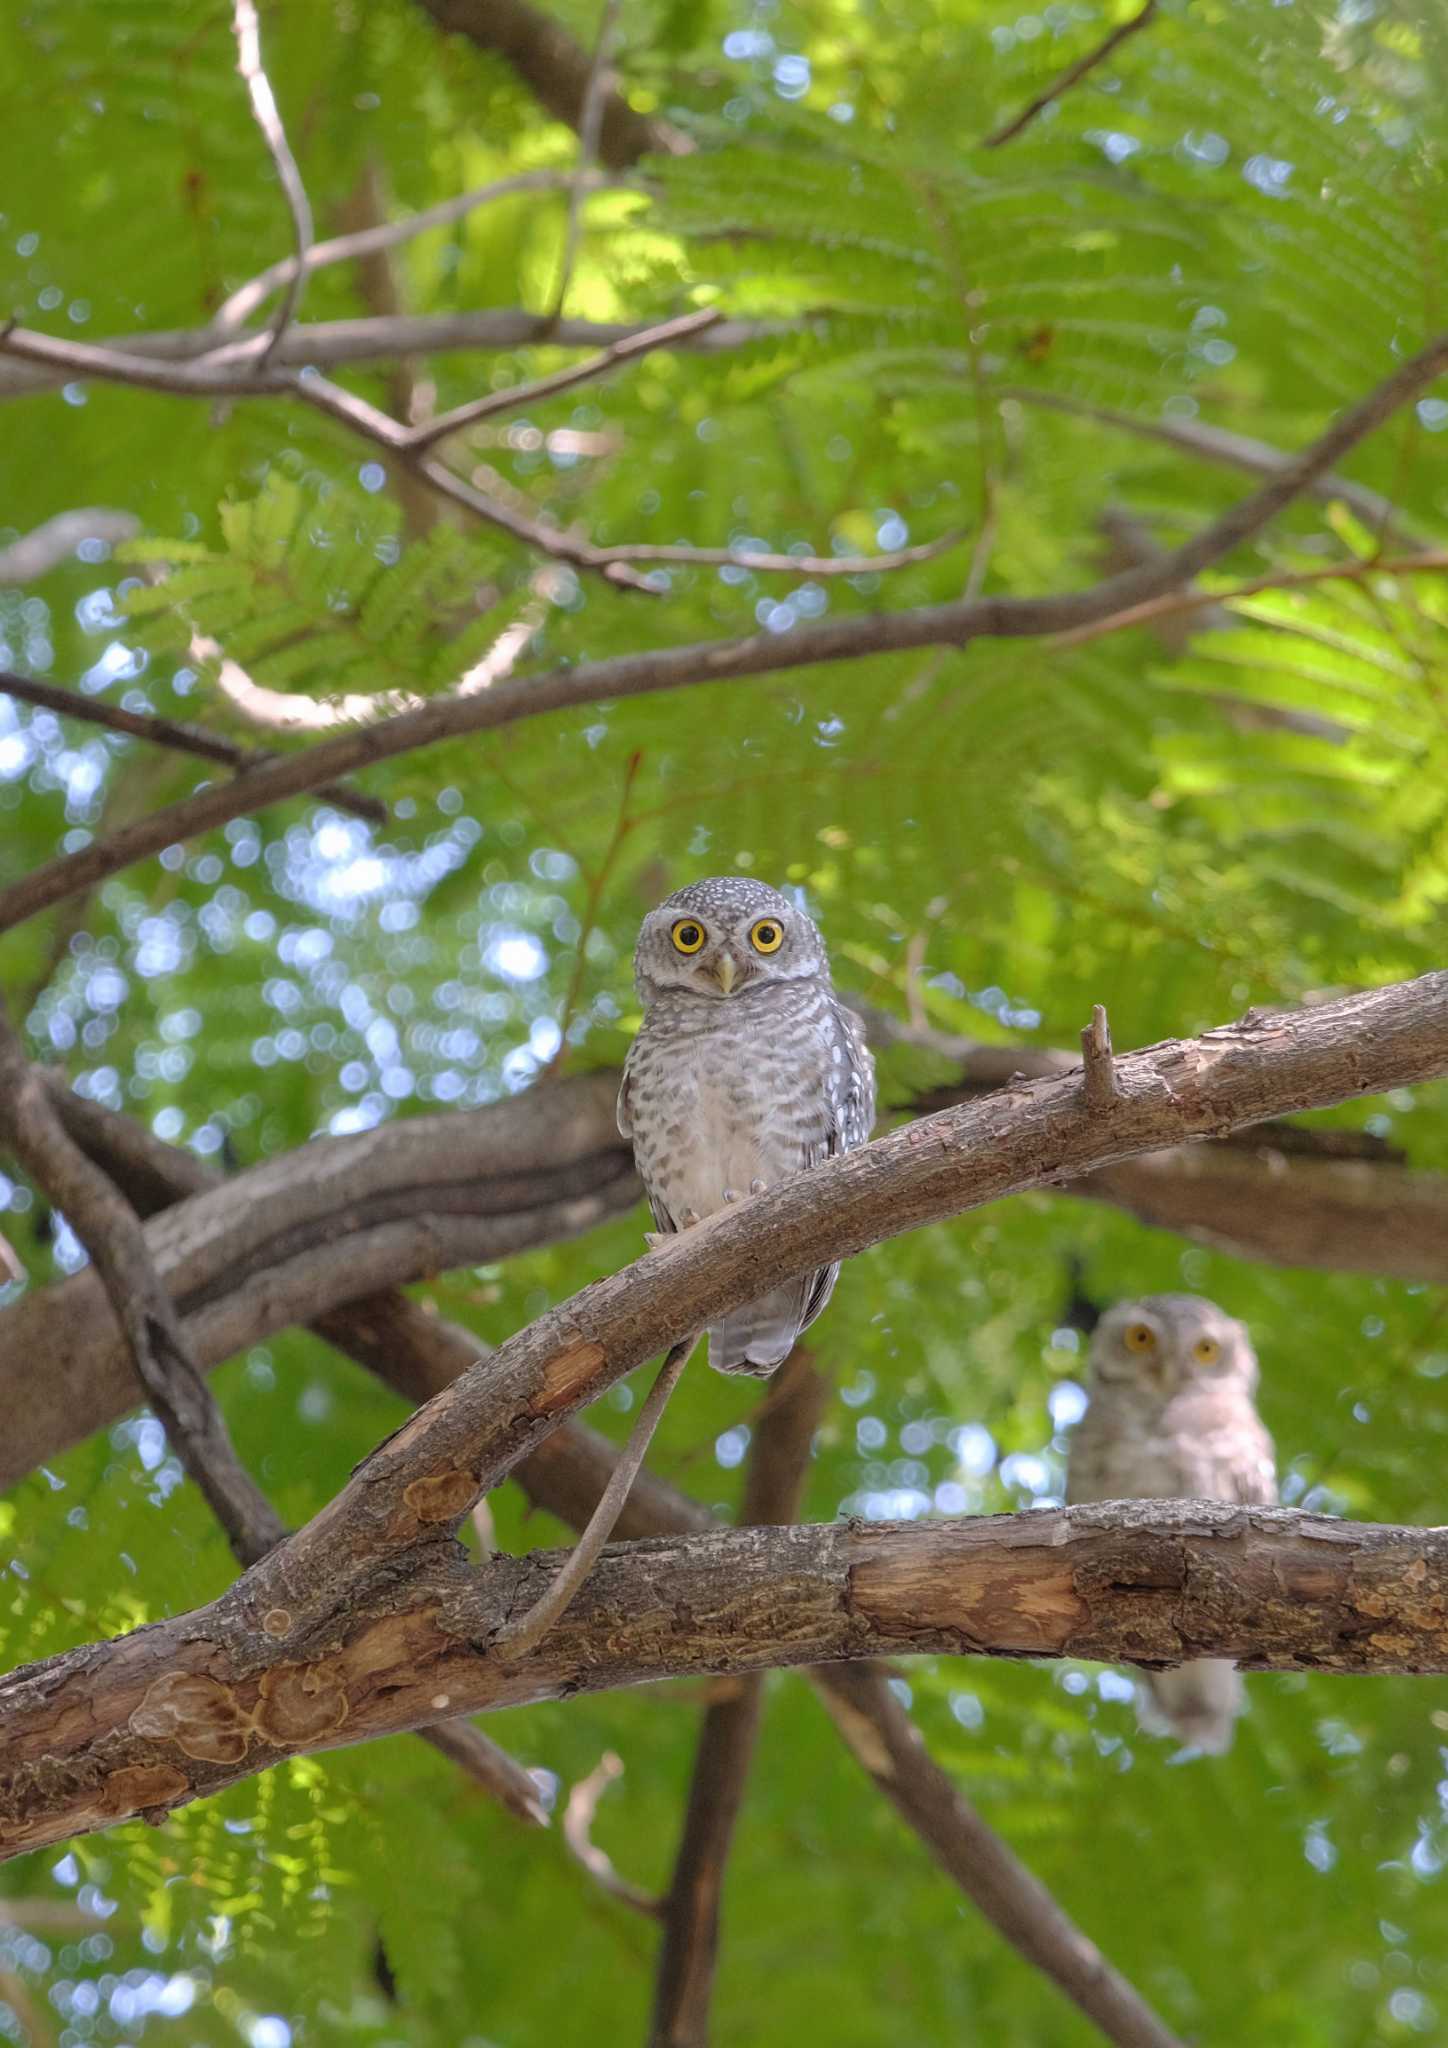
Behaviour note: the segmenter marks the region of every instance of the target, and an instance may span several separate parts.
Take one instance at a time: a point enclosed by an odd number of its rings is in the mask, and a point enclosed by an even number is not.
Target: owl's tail
[[[1220,1659],[1202,1659],[1152,1675],[1145,1680],[1149,1699],[1143,1702],[1139,1719],[1149,1733],[1173,1734],[1184,1743],[1210,1754],[1222,1754],[1231,1746],[1235,1722],[1245,1706],[1244,1687],[1234,1662]]]
[[[732,1313],[709,1330],[709,1363],[713,1369],[729,1374],[768,1377],[783,1363],[801,1332],[824,1310],[832,1292],[839,1269],[835,1264],[803,1278],[782,1285]]]

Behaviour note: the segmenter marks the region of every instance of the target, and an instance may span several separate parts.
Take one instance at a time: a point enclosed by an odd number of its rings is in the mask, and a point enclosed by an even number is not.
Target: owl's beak
[[[723,995],[727,996],[731,993],[737,978],[736,962],[727,950],[720,953],[714,964],[713,973]]]

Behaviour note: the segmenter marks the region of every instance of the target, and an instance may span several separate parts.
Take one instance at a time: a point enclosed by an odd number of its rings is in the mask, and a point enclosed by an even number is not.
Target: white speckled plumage
[[[1255,1409],[1258,1364],[1246,1328],[1203,1297],[1172,1293],[1118,1303],[1102,1318],[1092,1337],[1090,1406],[1071,1438],[1066,1499],[1073,1500],[1205,1498],[1248,1504],[1274,1504],[1278,1498],[1273,1445]],[[1183,1742],[1212,1754],[1226,1750],[1245,1702],[1240,1675],[1230,1660],[1202,1659],[1146,1677],[1141,1719],[1149,1733],[1175,1733]]]
[[[626,1064],[619,1100],[619,1129],[630,1138],[660,1233],[672,1232],[868,1139],[874,1116],[874,1066],[857,1021],[834,994],[823,942],[812,920],[777,891],[753,879],[723,876],[680,889],[643,920],[634,966],[645,1019]],[[769,1290],[710,1329],[710,1364],[723,1372],[768,1375],[784,1360],[799,1333],[822,1312],[834,1287],[837,1264]],[[696,927],[701,942],[693,953],[681,952],[672,936],[684,920]],[[779,928],[779,945],[767,954],[752,941],[763,920]]]

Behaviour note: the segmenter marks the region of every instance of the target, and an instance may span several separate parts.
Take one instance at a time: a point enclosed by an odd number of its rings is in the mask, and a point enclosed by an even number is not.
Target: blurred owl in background
[[[1092,1336],[1090,1404],[1070,1443],[1066,1498],[1070,1502],[1149,1498],[1207,1498],[1245,1504],[1276,1504],[1277,1492],[1273,1445],[1253,1405],[1259,1366],[1245,1327],[1206,1298],[1166,1293],[1116,1304],[1102,1317]],[[1184,1743],[1212,1754],[1229,1748],[1236,1718],[1245,1704],[1241,1678],[1231,1660],[1203,1659],[1158,1674],[1132,1674],[1147,1693],[1139,1718],[1148,1733],[1176,1734]]]
[[[813,921],[775,889],[750,878],[724,876],[678,890],[643,920],[634,962],[644,1021],[627,1059],[618,1104],[619,1131],[630,1141],[661,1236],[685,1229],[723,1207],[868,1140],[875,1115],[874,1068],[857,1020],[835,995],[822,939]],[[799,1335],[826,1307],[839,1270],[834,1264],[766,1291],[709,1330],[709,1363],[721,1372],[766,1376],[782,1363]]]

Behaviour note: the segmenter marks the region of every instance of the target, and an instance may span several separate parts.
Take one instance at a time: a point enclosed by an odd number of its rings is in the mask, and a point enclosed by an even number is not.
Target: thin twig
[[[531,1826],[548,1827],[549,1821],[537,1784],[528,1771],[488,1736],[464,1718],[420,1731],[429,1745],[453,1762],[474,1782],[516,1818]]]
[[[1287,590],[1336,581],[1361,582],[1380,575],[1407,576],[1448,571],[1448,551],[1431,551],[1409,556],[1356,559],[1294,571],[1269,572],[1222,590],[1193,590],[1170,592],[1048,639],[1047,648],[1062,649],[1087,644],[1105,635],[1169,617],[1233,603],[1268,591]]]
[[[578,171],[534,170],[493,181],[396,221],[378,224],[310,244],[302,263],[308,280],[320,269],[392,249],[437,227],[446,226],[497,200],[531,192],[550,193],[573,190],[581,183]],[[297,274],[298,258],[294,255],[278,260],[237,288],[220,306],[212,324],[212,335],[233,337],[256,309],[279,288],[290,283]],[[642,189],[637,179],[594,172],[581,179],[586,191]]]
[[[584,90],[579,130],[579,156],[571,189],[558,284],[554,296],[551,318],[561,317],[569,289],[579,247],[586,182],[597,154],[605,106],[611,91],[610,64],[620,0],[603,0],[595,45]]]
[[[562,1836],[569,1851],[600,1887],[632,1910],[654,1920],[662,1915],[663,1902],[621,1875],[606,1852],[593,1843],[590,1831],[601,1799],[608,1786],[623,1775],[624,1765],[616,1753],[606,1750],[592,1772],[572,1786],[562,1816]]]
[[[1106,1007],[1097,1003],[1093,1008],[1091,1023],[1081,1032],[1084,1095],[1088,1108],[1095,1112],[1107,1111],[1118,1099],[1111,1037]]]
[[[997,387],[996,398],[1091,421],[1137,437],[1151,440],[1215,465],[1266,478],[1279,473],[1293,459],[1272,444],[1198,421],[1153,419],[1099,405],[1061,392],[1027,387]],[[1341,501],[1371,527],[1389,529],[1408,540],[1415,537],[1390,500],[1363,484],[1329,471],[1307,485],[1304,494],[1324,502]]]
[[[653,2048],[708,2048],[710,2003],[717,1957],[723,1880],[757,1740],[762,1700],[762,1674],[743,1673],[728,1697],[707,1707],[693,1769],[683,1831],[663,1912],[664,1927],[650,2040]],[[807,1478],[814,1434],[828,1392],[807,1351],[797,1347],[779,1372],[780,1397],[757,1418],[740,1521],[745,1526],[780,1525],[795,1522]]]
[[[234,0],[233,26],[238,48],[238,69],[248,90],[254,116],[273,159],[293,223],[296,242],[295,266],[285,286],[257,367],[265,371],[298,306],[307,280],[307,254],[314,237],[312,212],[297,162],[290,148],[270,80],[261,57],[259,24],[254,0]]]
[[[697,1335],[672,1346],[640,1410],[615,1469],[591,1519],[549,1587],[515,1623],[511,1622],[492,1640],[491,1653],[502,1662],[517,1662],[538,1644],[568,1608],[613,1532],[662,1414],[697,1342]]]
[[[984,148],[999,148],[1014,139],[1049,105],[1058,100],[1081,79],[1107,59],[1126,41],[1148,25],[1157,12],[1156,0],[1147,0],[1139,14],[1118,26],[1094,49],[1064,71],[1016,116],[984,139]]]
[[[617,341],[586,361],[527,383],[509,387],[460,406],[408,431],[407,446],[420,451],[462,428],[500,412],[528,406],[607,373],[616,366],[659,349],[671,348],[719,323],[723,316],[718,308],[710,308],[674,318]]]
[[[244,771],[277,757],[266,750],[246,748],[185,723],[179,723],[151,714],[141,714],[0,669],[0,694],[88,723],[166,748]],[[315,792],[341,810],[380,827],[390,819],[387,807],[378,799],[329,783]]]

